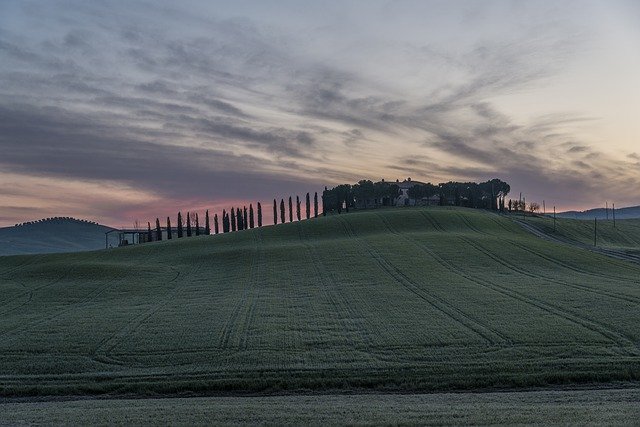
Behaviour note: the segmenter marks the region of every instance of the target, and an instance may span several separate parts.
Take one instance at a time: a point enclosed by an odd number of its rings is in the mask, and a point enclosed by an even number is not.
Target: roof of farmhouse
[[[396,186],[397,184],[400,189],[407,189],[411,188],[416,185],[425,185],[425,183],[418,181],[414,181],[410,179],[412,178],[408,178],[400,182],[398,179],[396,182]]]

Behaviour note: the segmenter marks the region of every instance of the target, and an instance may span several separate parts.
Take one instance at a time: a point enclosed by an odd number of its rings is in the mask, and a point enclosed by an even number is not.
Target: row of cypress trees
[[[193,215],[187,211],[186,220],[183,220],[182,212],[178,212],[176,230],[177,238],[205,235],[224,233],[239,231],[263,226],[262,206],[258,201],[256,216],[252,203],[248,207],[238,208],[232,207],[228,213],[224,208],[220,222],[217,213],[213,218],[213,231],[211,228],[209,210],[206,211],[204,228],[200,227],[199,217],[197,213]],[[163,239],[162,230],[160,219],[156,218],[154,231],[150,222],[148,222],[147,241],[159,241]],[[306,219],[311,219],[311,208],[310,193],[306,193]],[[167,239],[174,238],[170,216],[166,218]],[[280,205],[280,222],[284,224],[286,219],[285,210],[285,201],[281,198]],[[296,220],[301,221],[301,205],[300,198],[296,195]],[[313,207],[313,216],[318,217],[318,196],[317,191],[314,196]],[[290,195],[288,202],[289,212],[289,222],[293,222],[293,200]],[[273,213],[274,219],[274,224],[278,224],[277,200],[274,199]]]

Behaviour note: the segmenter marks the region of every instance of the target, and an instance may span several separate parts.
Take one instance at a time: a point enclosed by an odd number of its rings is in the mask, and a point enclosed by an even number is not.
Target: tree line
[[[147,230],[144,237],[145,242],[160,241],[164,238],[169,239],[234,232],[263,226],[263,211],[262,204],[258,202],[254,211],[253,203],[242,207],[233,207],[228,211],[224,208],[220,217],[215,213],[211,219],[208,209],[205,213],[204,223],[202,227],[198,213],[187,212],[185,217],[178,211],[176,227],[172,227],[171,218],[166,217],[166,235],[163,237],[163,229],[160,218],[156,218],[154,227],[151,222],[147,222]],[[312,204],[310,193],[306,193],[304,218],[301,213],[301,201],[299,196],[295,197],[296,201],[294,208],[292,195],[288,199],[288,204],[285,204],[285,199],[281,199],[279,205],[277,199],[273,199],[273,221],[274,225],[287,222],[293,222],[295,208],[295,217],[299,222],[303,219],[318,218],[319,210],[318,192],[315,192]]]
[[[353,185],[342,184],[330,189],[325,188],[323,195],[323,204],[325,212],[330,211],[335,211],[339,213],[344,210],[363,208],[375,208],[381,206],[396,206],[402,196],[406,194],[405,200],[412,201],[412,204],[435,204],[443,206],[460,206],[505,211],[505,198],[510,190],[509,184],[498,179],[492,179],[484,182],[457,182],[451,181],[439,184],[423,183],[416,183],[411,185],[410,181],[391,183],[383,180],[379,182],[373,182],[369,180],[362,180]],[[401,183],[405,187],[406,193],[400,188]]]

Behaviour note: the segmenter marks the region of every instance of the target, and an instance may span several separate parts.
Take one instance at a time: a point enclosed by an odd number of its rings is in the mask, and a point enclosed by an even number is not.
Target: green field
[[[0,392],[6,396],[29,395],[225,393],[313,391],[436,391],[528,387],[572,383],[605,384],[615,381],[634,382],[640,379],[640,265],[534,237],[508,218],[477,210],[434,208],[409,208],[359,212],[217,236],[203,236],[90,253],[0,257]]]
[[[604,248],[619,249],[634,252],[640,252],[640,219],[634,219],[620,220],[616,221],[615,228],[612,220],[598,220],[596,226],[593,220],[563,219],[556,219],[556,230],[554,231],[553,217],[529,217],[525,220],[534,225],[550,235],[554,235],[564,239],[588,245],[594,245],[594,228],[597,226],[597,245]]]
[[[141,399],[103,399],[0,403],[0,424],[77,425],[321,425],[511,425],[534,424],[573,425],[636,425],[640,415],[640,389],[575,390],[471,393],[332,395],[300,395],[241,397],[237,396]]]

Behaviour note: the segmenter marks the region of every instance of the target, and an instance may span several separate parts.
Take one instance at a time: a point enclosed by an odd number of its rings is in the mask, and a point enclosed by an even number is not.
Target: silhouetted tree
[[[181,212],[178,213],[177,226],[177,236],[178,238],[182,238],[183,236],[183,221],[182,217]]]
[[[284,199],[281,199],[280,206],[280,219],[282,224],[286,223],[285,222],[285,208]]]
[[[301,219],[301,205],[300,201],[299,196],[296,196],[296,216],[298,221],[302,220]]]
[[[318,195],[316,191],[314,194],[314,218],[317,218],[318,216]]]
[[[248,229],[248,213],[247,208],[245,205],[243,208],[243,229]]]
[[[231,231],[234,232],[236,231],[236,216],[235,207],[234,209],[232,206],[230,215],[231,227]]]
[[[250,204],[249,211],[249,226],[252,230],[253,229],[255,224],[254,221],[254,212],[252,204]]]
[[[160,218],[156,218],[156,239],[157,241],[161,241],[162,239],[162,232],[159,219]]]
[[[200,235],[199,218],[198,213],[196,213],[195,216],[195,235],[198,236]]]
[[[308,192],[306,195],[306,218],[307,220],[310,219],[310,208],[311,210],[310,201],[310,195]]]
[[[289,201],[288,199],[289,205],[289,222],[293,222],[293,207],[292,198],[293,197],[289,196]]]
[[[170,217],[167,217],[167,240],[171,240],[172,238],[172,229],[171,224]]]
[[[230,230],[229,217],[225,210],[223,208],[223,219],[222,217],[223,225],[223,231],[224,233],[228,233]]]
[[[262,209],[261,204],[259,201],[257,204],[257,213],[258,227],[262,227]]]
[[[153,239],[150,223],[149,221],[148,223],[147,240],[149,242],[151,242]]]
[[[218,216],[216,213],[214,216],[214,231],[216,235],[219,234],[219,229]]]
[[[327,203],[325,199],[325,195],[327,192],[328,191],[326,185],[322,195],[322,200],[323,204],[322,213],[323,216],[326,216],[326,203]]]
[[[205,235],[210,235],[211,233],[210,223],[209,212],[210,211],[206,210],[205,219]]]
[[[277,203],[276,199],[274,199],[273,204],[273,217],[274,225],[277,225]]]
[[[186,233],[187,237],[191,237],[192,236],[191,219],[190,214],[191,213],[187,212],[186,223]]]
[[[243,218],[242,208],[237,208],[236,211],[236,217],[237,229],[238,231],[242,231],[244,229]]]

